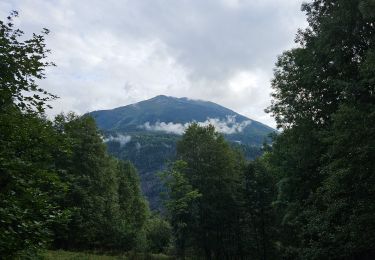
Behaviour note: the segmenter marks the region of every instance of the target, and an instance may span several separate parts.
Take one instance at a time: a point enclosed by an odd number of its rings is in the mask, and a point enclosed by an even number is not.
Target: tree
[[[69,144],[70,153],[66,154],[66,158],[60,158],[56,163],[60,163],[63,170],[60,177],[70,186],[68,191],[61,204],[72,211],[71,220],[67,230],[67,234],[60,234],[58,235],[66,238],[58,242],[58,247],[88,249],[98,247],[111,247],[112,241],[108,241],[107,233],[113,230],[116,219],[119,213],[118,180],[116,170],[116,162],[111,159],[106,152],[106,147],[102,140],[94,120],[90,117],[85,116],[79,117],[73,114],[69,114],[68,116],[60,115],[56,118],[56,126]]]
[[[9,111],[0,114],[0,221],[0,255],[11,258],[22,255],[34,254],[37,249],[47,246],[51,238],[51,227],[63,218],[65,213],[55,200],[58,194],[64,193],[65,186],[58,177],[58,170],[54,164],[54,159],[52,155],[59,147],[56,136],[50,123],[33,115],[23,114],[16,110]]]
[[[117,162],[118,176],[118,188],[120,212],[119,220],[120,222],[119,238],[117,238],[118,248],[125,250],[130,250],[136,248],[139,234],[145,227],[149,213],[148,205],[141,191],[139,177],[135,168],[130,162],[119,161]]]
[[[372,59],[374,41],[373,37],[374,25],[374,17],[372,9],[374,5],[372,0],[342,0],[338,1],[328,0],[316,0],[302,5],[302,10],[306,12],[309,26],[306,30],[300,30],[297,35],[296,40],[300,47],[287,51],[280,56],[276,65],[275,74],[272,84],[274,90],[272,104],[267,110],[275,116],[279,127],[286,128],[293,125],[297,125],[302,121],[309,120],[319,127],[331,123],[331,116],[338,108],[340,104],[357,100],[366,103],[374,101],[374,92],[373,85],[362,81],[360,72],[362,66]]]
[[[335,113],[332,126],[325,136],[325,140],[329,146],[322,160],[321,173],[325,177],[316,194],[313,204],[305,214],[309,224],[304,230],[307,247],[303,252],[310,257],[327,257],[345,259],[349,257],[356,259],[372,259],[375,255],[375,240],[372,235],[375,231],[375,208],[373,202],[375,198],[375,179],[374,174],[375,164],[372,158],[375,153],[375,144],[373,138],[368,137],[375,135],[375,122],[374,113],[375,109],[374,105],[366,105],[357,107],[343,106]]]
[[[147,245],[147,251],[154,253],[160,253],[165,252],[169,245],[172,237],[171,227],[169,223],[157,214],[153,214],[147,221],[145,226],[145,230]]]
[[[18,15],[14,11],[5,23],[0,21],[0,181],[0,256],[6,259],[34,257],[37,250],[48,246],[53,238],[53,245],[57,248],[84,249],[122,249],[126,250],[134,248],[135,234],[143,232],[149,208],[141,194],[136,170],[129,163],[121,162],[109,156],[101,135],[93,119],[88,116],[79,117],[73,114],[57,116],[53,123],[45,118],[44,111],[49,106],[46,102],[56,97],[37,86],[37,81],[44,78],[44,69],[54,64],[45,61],[48,51],[44,43],[44,35],[49,32],[45,29],[42,35],[33,34],[31,39],[23,40],[23,32],[13,27],[12,20]]]
[[[240,182],[240,173],[242,169],[243,161],[234,150],[230,148],[229,144],[225,141],[223,136],[216,132],[214,126],[201,127],[196,124],[192,124],[188,128],[182,138],[177,145],[177,155],[178,159],[185,161],[187,166],[184,171],[184,175],[193,189],[198,191],[201,195],[197,201],[198,212],[193,218],[196,225],[192,227],[195,245],[201,254],[205,254],[206,258],[219,258],[233,256],[238,252],[239,240],[236,230],[237,231],[239,216],[239,209],[237,200]]]
[[[272,82],[274,99],[268,111],[275,116],[278,126],[284,129],[283,133],[277,138],[273,146],[270,160],[279,178],[279,194],[275,205],[280,206],[281,246],[284,256],[296,259],[372,259],[375,254],[375,243],[371,238],[360,236],[361,231],[366,229],[373,230],[374,218],[373,196],[374,182],[371,177],[375,169],[369,158],[373,152],[372,139],[368,137],[374,132],[373,117],[375,98],[374,94],[375,6],[372,0],[315,0],[310,3],[304,4],[302,9],[307,13],[308,29],[298,31],[296,40],[300,46],[285,53],[279,57]]]
[[[161,175],[167,188],[168,198],[165,204],[169,217],[175,239],[175,246],[177,251],[177,255],[184,259],[185,255],[185,251],[188,246],[188,243],[192,238],[191,228],[196,225],[193,220],[197,214],[197,200],[201,195],[197,190],[193,188],[184,175],[187,165],[185,161],[176,161],[170,168]]]
[[[24,32],[19,29],[14,29],[13,19],[18,16],[18,12],[13,11],[6,21],[0,21],[0,87],[0,106],[3,111],[7,106],[14,105],[24,111],[34,111],[43,112],[46,106],[50,107],[46,102],[57,97],[36,85],[38,80],[45,78],[44,69],[49,66],[54,66],[54,64],[45,60],[49,51],[44,43],[45,37],[50,31],[44,28],[42,34],[33,34],[32,39],[22,40]]]
[[[131,250],[135,248],[138,234],[143,231],[148,215],[148,206],[140,191],[140,185],[136,170],[129,162],[119,161],[109,156],[102,138],[93,118],[89,116],[79,117],[73,114],[66,115],[60,115],[56,117],[54,126],[67,145],[68,153],[60,154],[56,161],[57,165],[63,169],[60,173],[60,177],[68,186],[68,191],[59,203],[71,211],[71,216],[70,220],[65,227],[57,226],[55,233],[55,248],[84,249]]]
[[[47,246],[51,237],[51,227],[67,215],[55,201],[56,195],[64,192],[65,186],[59,179],[57,173],[59,169],[55,166],[53,156],[60,148],[58,140],[50,122],[43,118],[43,111],[48,100],[55,97],[37,86],[36,80],[44,77],[44,68],[52,64],[44,61],[49,51],[45,48],[44,35],[48,33],[46,29],[41,35],[34,34],[31,39],[23,40],[23,32],[14,28],[12,21],[18,14],[14,11],[6,21],[0,21],[0,221],[0,255],[4,258],[24,257],[33,255],[40,248]]]
[[[276,195],[276,190],[275,179],[271,171],[268,166],[268,154],[266,154],[254,161],[250,162],[245,171],[243,179],[243,212],[241,215],[243,222],[241,226],[242,236],[244,236],[244,247],[245,255],[250,255],[258,259],[276,259],[277,253],[275,246],[278,236],[276,226],[276,213],[273,205]]]

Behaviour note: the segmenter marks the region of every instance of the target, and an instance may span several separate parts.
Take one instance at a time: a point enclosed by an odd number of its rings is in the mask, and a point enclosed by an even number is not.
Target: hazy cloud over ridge
[[[185,96],[192,98],[212,101],[218,103],[256,120],[273,125],[273,120],[262,111],[269,104],[270,82],[273,67],[277,57],[282,51],[291,47],[297,28],[304,26],[304,17],[300,10],[301,0],[194,0],[190,1],[136,0],[79,0],[2,0],[0,4],[0,15],[3,20],[11,10],[19,10],[20,16],[16,24],[26,32],[38,32],[44,27],[51,29],[51,34],[47,38],[47,43],[52,52],[51,58],[58,66],[47,71],[47,79],[41,82],[41,86],[62,97],[54,103],[53,113],[72,110],[80,113],[126,105],[161,94],[180,97]]]
[[[203,126],[213,125],[217,131],[224,134],[228,134],[241,133],[245,127],[251,124],[250,120],[240,122],[236,122],[236,116],[227,116],[226,119],[213,118],[209,118],[203,122],[194,122],[198,124],[198,125]],[[157,122],[154,124],[150,124],[150,122],[147,122],[143,125],[138,127],[144,129],[151,131],[160,131],[168,133],[174,133],[172,134],[182,135],[192,122],[183,124],[179,123],[167,122]]]
[[[129,135],[123,135],[119,134],[116,136],[110,136],[106,138],[104,138],[103,142],[116,142],[120,143],[120,146],[124,146],[131,141],[131,136]]]

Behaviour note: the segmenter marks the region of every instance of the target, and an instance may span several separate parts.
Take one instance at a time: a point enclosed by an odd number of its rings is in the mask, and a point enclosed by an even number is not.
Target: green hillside
[[[234,146],[243,151],[248,159],[253,159],[261,154],[260,148],[265,140],[269,140],[268,135],[275,130],[259,122],[250,119],[222,106],[211,102],[184,98],[169,97],[161,95],[148,100],[110,110],[93,111],[89,114],[96,120],[98,127],[102,130],[110,153],[118,158],[131,161],[139,171],[141,179],[142,188],[153,209],[159,208],[161,204],[159,194],[163,190],[156,173],[163,170],[168,162],[174,159],[176,148],[176,144],[184,130],[190,123],[195,122],[202,124],[213,124]]]

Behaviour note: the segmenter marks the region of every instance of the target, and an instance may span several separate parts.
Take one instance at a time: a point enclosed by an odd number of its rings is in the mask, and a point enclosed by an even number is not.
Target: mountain
[[[144,132],[161,132],[173,134],[182,134],[184,125],[194,121],[197,122],[210,123],[218,126],[218,130],[227,135],[230,140],[237,141],[249,145],[259,145],[263,143],[264,139],[269,133],[275,130],[258,122],[245,117],[231,110],[212,102],[182,98],[169,97],[161,95],[150,99],[133,104],[109,110],[102,110],[89,113],[95,118],[99,128],[106,131],[110,131],[119,133]]]
[[[245,155],[251,159],[261,154],[260,146],[267,140],[269,134],[276,131],[274,129],[254,120],[250,119],[231,110],[212,102],[172,97],[162,95],[133,104],[109,110],[102,110],[89,113],[96,121],[98,126],[102,131],[110,153],[119,158],[132,161],[139,170],[143,192],[149,200],[151,208],[156,209],[160,208],[160,201],[159,194],[163,188],[155,173],[164,169],[167,162],[173,160],[175,153],[175,144],[190,123],[195,122],[201,125],[211,124],[224,135],[226,139],[244,151]]]

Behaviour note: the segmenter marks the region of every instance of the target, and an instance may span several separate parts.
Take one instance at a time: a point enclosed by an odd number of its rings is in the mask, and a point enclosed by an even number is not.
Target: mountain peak
[[[95,111],[90,113],[95,119],[100,129],[107,131],[121,133],[133,133],[156,132],[168,134],[182,134],[189,123],[196,122],[202,125],[212,124],[216,127],[218,131],[249,144],[262,143],[267,134],[274,131],[273,129],[256,121],[252,120],[229,109],[212,102],[199,100],[195,100],[184,97],[179,98],[163,95],[159,95],[150,99],[126,106],[116,108],[111,110]],[[245,139],[239,136],[233,137],[237,135],[251,136]]]
[[[144,101],[158,100],[173,99],[174,99],[174,97],[163,95],[158,95],[154,97],[147,100]]]
[[[158,95],[154,97],[140,102],[157,102],[161,101],[178,102],[201,102],[201,100],[189,99],[191,98],[183,97],[176,97],[164,95]],[[205,102],[209,102],[207,101],[202,101]]]

